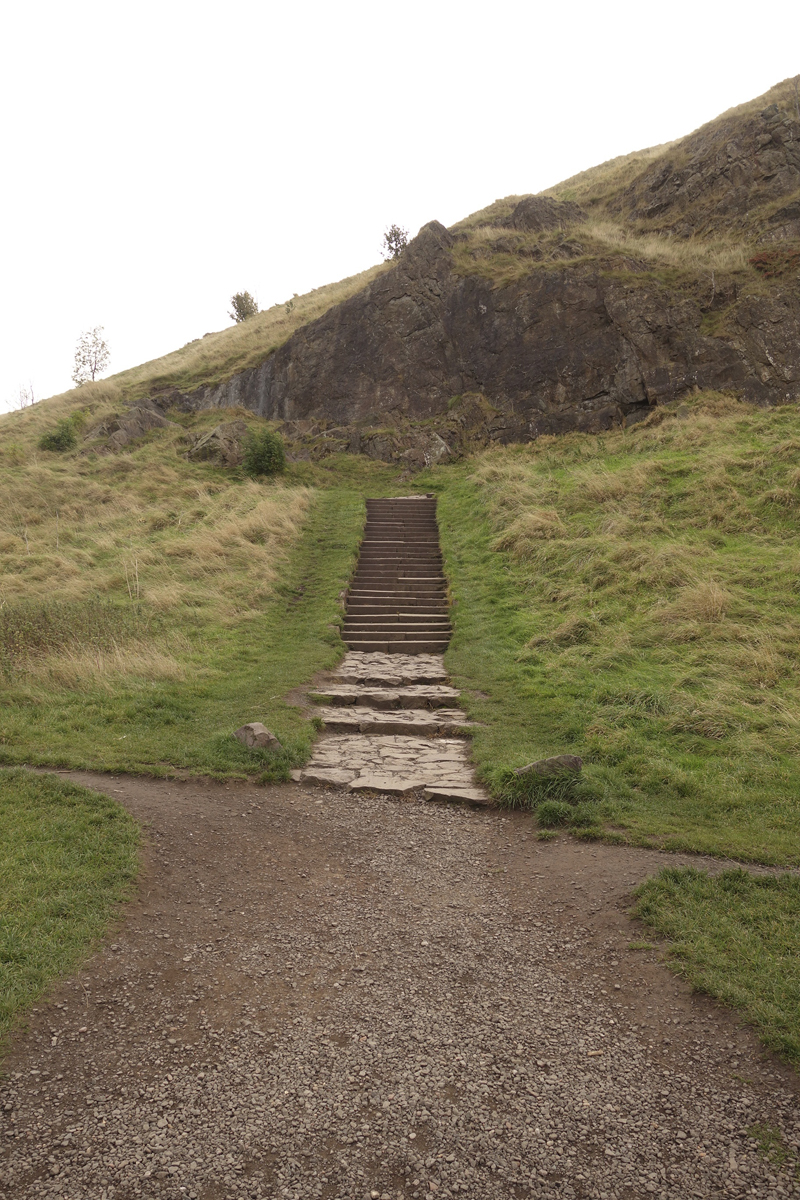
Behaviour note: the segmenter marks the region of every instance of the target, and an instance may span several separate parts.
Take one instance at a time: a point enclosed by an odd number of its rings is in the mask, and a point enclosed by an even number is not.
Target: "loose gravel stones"
[[[646,970],[624,964],[613,932],[563,879],[567,860],[583,885],[607,871],[610,884],[655,854],[576,845],[571,861],[536,840],[522,818],[292,786],[266,789],[126,780],[121,798],[150,828],[151,859],[140,895],[111,945],[31,1016],[30,1028],[17,1037],[0,1090],[2,1200],[308,1200],[560,1197],[599,1200],[777,1197],[800,1195],[795,1168],[800,1124],[792,1090],[773,1064],[760,1058],[747,1031],[736,1031],[655,964]],[[761,1150],[765,1130],[781,1137],[782,1157],[772,1159]],[[736,1071],[728,1060],[735,1037]]]

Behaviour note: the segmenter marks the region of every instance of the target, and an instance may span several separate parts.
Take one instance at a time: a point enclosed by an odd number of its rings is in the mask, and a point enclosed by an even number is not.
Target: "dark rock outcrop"
[[[132,406],[126,413],[107,418],[100,424],[92,428],[85,439],[87,443],[101,443],[97,445],[92,445],[92,449],[118,451],[135,442],[140,440],[152,429],[169,427],[179,428],[176,423],[168,420],[153,402],[146,400]]]
[[[239,420],[222,423],[194,440],[187,454],[188,459],[196,461],[208,461],[229,467],[238,466],[243,460],[243,443],[248,431],[246,422]]]
[[[764,207],[800,189],[800,119],[773,104],[749,117],[720,118],[681,141],[667,161],[659,159],[608,205],[610,210],[633,220],[648,220],[655,228],[685,237],[728,229],[762,231],[773,241],[779,229],[785,237],[798,237],[793,217],[775,220],[776,214],[768,215]]]
[[[217,386],[167,399],[189,408],[245,406],[267,418],[291,423],[316,422],[323,442],[383,457],[401,454],[419,462],[453,453],[472,439],[515,441],[576,428],[594,431],[641,419],[655,406],[698,388],[725,389],[755,404],[770,405],[800,400],[800,118],[795,95],[781,84],[771,94],[779,103],[727,113],[652,159],[644,156],[639,174],[598,172],[598,192],[585,201],[593,217],[614,218],[618,230],[686,239],[697,245],[665,267],[662,255],[647,261],[616,253],[576,203],[539,196],[522,197],[512,208],[493,205],[485,217],[449,231],[435,220],[423,228],[392,269],[294,334],[259,365]],[[454,401],[465,395],[482,397],[488,407],[479,431],[453,427]],[[727,258],[709,253],[720,234],[725,236]]]
[[[758,404],[777,404],[800,398],[800,298],[796,287],[777,288],[768,295],[750,295],[729,307],[726,338],[704,335],[701,302],[688,293],[672,291],[644,273],[638,278],[619,261],[533,267],[525,277],[502,288],[477,275],[464,277],[453,271],[453,235],[433,221],[411,242],[399,264],[361,292],[298,331],[262,364],[220,385],[178,399],[187,408],[246,406],[264,417],[292,421],[320,421],[339,426],[388,426],[443,417],[455,396],[480,392],[498,412],[494,440],[515,441],[571,429],[600,430],[645,416],[650,407],[698,388],[729,389]]]
[[[537,196],[527,196],[520,201],[507,219],[500,222],[500,225],[527,232],[539,232],[556,229],[563,229],[587,220],[587,214],[575,203]]]

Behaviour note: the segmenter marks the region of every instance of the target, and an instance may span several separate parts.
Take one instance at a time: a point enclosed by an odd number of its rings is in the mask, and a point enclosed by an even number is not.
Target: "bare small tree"
[[[237,323],[240,323],[259,313],[258,303],[249,292],[245,291],[236,294],[231,297],[231,302],[233,311],[229,313],[230,318]]]
[[[27,386],[23,384],[19,386],[17,407],[21,410],[27,408],[35,403],[34,389],[31,382]]]
[[[104,329],[101,325],[83,333],[79,339],[76,348],[72,380],[78,386],[84,383],[95,380],[106,370],[110,357],[110,352],[108,346],[103,337]]]
[[[408,245],[408,230],[401,227],[396,224],[393,224],[386,229],[383,237],[382,248],[382,253],[384,260],[395,260],[399,258],[403,250]]]

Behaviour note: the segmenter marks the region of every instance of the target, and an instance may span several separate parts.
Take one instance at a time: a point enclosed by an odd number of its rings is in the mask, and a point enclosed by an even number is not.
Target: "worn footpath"
[[[797,1195],[797,1076],[764,1052],[733,1014],[695,995],[666,972],[656,952],[631,948],[641,936],[626,916],[631,888],[641,877],[681,857],[570,841],[538,843],[529,818],[293,784],[271,788],[104,778],[75,773],[69,777],[113,793],[147,825],[146,867],[140,892],[107,945],[35,1010],[12,1044],[0,1090],[2,1200],[132,1200],[137,1197],[177,1200],[454,1197],[494,1198],[775,1197]]]

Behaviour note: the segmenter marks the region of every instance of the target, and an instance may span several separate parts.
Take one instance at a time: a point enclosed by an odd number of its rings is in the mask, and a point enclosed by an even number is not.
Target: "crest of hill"
[[[796,182],[779,161],[765,161],[763,173],[764,186],[746,188],[746,196],[740,193],[749,180],[730,180],[729,164],[742,156],[757,165],[759,158],[796,139],[791,125],[800,123],[800,89],[796,78],[784,80],[757,97],[726,111],[685,137],[607,160],[536,194],[558,200],[571,200],[587,208],[591,215],[621,215],[682,236],[713,235],[735,223],[750,233],[760,217],[773,215],[770,211],[760,214],[752,210],[796,189]],[[697,173],[711,174],[713,181],[739,192],[727,209],[708,212],[705,222],[693,221],[690,227],[671,228],[669,221],[653,221],[659,215],[631,202],[654,184],[656,191],[687,167],[693,168],[678,184],[683,187]],[[523,197],[507,195],[452,226],[452,233],[504,224]],[[680,209],[703,210],[702,191],[697,182],[680,199]],[[758,172],[743,172],[758,178]],[[748,221],[735,220],[746,215]]]
[[[573,176],[537,196],[505,196],[437,235],[435,274],[454,285],[465,278],[499,292],[512,286],[529,297],[542,288],[545,274],[558,289],[582,271],[670,291],[678,302],[699,308],[702,335],[731,345],[740,339],[736,311],[748,296],[765,297],[775,280],[791,285],[800,263],[800,107],[798,80],[785,80],[760,96],[725,112],[682,139],[618,157]],[[244,405],[268,417],[286,416],[276,408],[278,393],[288,396],[287,361],[300,368],[313,357],[318,378],[312,394],[345,398],[343,411],[324,412],[292,384],[290,415],[347,423],[353,420],[347,406],[356,393],[387,395],[386,406],[412,417],[444,411],[452,396],[472,391],[482,372],[462,369],[483,337],[470,312],[458,310],[463,333],[447,378],[431,384],[418,348],[397,331],[405,355],[413,356],[405,395],[384,386],[393,369],[385,339],[393,337],[391,305],[384,304],[397,277],[423,322],[413,335],[441,320],[424,288],[434,223],[426,227],[398,263],[385,263],[272,308],[237,326],[196,339],[174,353],[120,373],[107,381],[117,403],[129,404],[152,398],[164,408],[175,402],[195,407]],[[346,347],[355,339],[370,342],[360,358],[363,378],[351,378],[355,364],[332,366],[333,347]],[[491,403],[529,402],[505,380]],[[55,399],[67,412],[86,405],[82,389]],[[763,372],[756,350],[748,350],[744,369],[755,376]],[[411,397],[428,389],[425,413],[415,412]],[[92,415],[101,420],[107,410],[95,405]],[[683,345],[688,334],[670,335]]]

